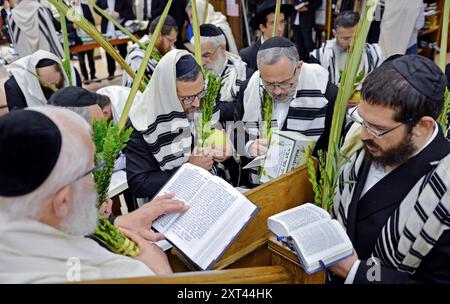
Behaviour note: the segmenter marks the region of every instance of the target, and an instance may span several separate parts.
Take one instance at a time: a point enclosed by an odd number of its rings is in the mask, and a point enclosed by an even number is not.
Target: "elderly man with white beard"
[[[185,211],[186,207],[182,202],[172,200],[173,195],[155,198],[152,204],[141,211],[117,218],[115,224],[138,244],[141,253],[134,259],[111,253],[86,236],[93,233],[97,224],[97,211],[95,205],[97,196],[92,174],[97,168],[93,168],[94,147],[91,136],[91,128],[81,117],[65,109],[49,107],[36,107],[29,110],[14,111],[0,118],[0,158],[2,162],[0,173],[0,283],[46,283],[145,276],[170,273],[171,269],[166,256],[156,245],[146,241],[161,239],[161,235],[153,233],[148,229],[144,234],[135,227],[150,227],[153,220],[164,213]]]
[[[247,67],[246,63],[242,61],[240,57],[236,55],[226,51],[226,39],[224,34],[219,28],[212,24],[202,24],[200,27],[200,36],[202,60],[202,66],[214,74],[216,78],[222,77],[220,90],[216,101],[218,109],[220,110],[220,122],[224,123],[227,121],[234,121],[233,115],[241,83],[250,78],[254,71]]]

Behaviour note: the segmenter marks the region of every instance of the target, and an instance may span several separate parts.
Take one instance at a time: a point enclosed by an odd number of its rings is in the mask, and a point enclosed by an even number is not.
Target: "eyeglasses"
[[[367,125],[361,117],[356,115],[357,107],[355,107],[350,114],[350,119],[359,124],[367,130],[373,136],[378,138],[396,129],[402,125],[405,123],[400,123],[400,124],[394,127],[387,130],[382,131],[368,125]]]
[[[176,40],[178,39],[174,38],[176,39],[173,39],[167,35],[163,35],[163,37],[167,39],[170,43],[171,45],[175,44]]]
[[[293,87],[295,81],[292,81],[293,79],[296,75],[297,68],[295,68],[292,77],[289,79],[279,83],[273,82],[267,82],[263,79],[261,78],[263,84],[267,91],[268,90],[273,91],[277,87],[278,87],[282,90],[287,90]]]
[[[211,59],[217,52],[217,50],[221,47],[219,44],[219,46],[215,48],[214,52],[211,53],[207,52],[201,55],[202,58],[204,59],[211,60]]]
[[[102,161],[99,163],[91,169],[75,178],[75,179],[65,185],[58,190],[58,192],[62,189],[74,183],[83,178],[100,170],[105,167],[105,161]]]
[[[185,105],[189,105],[193,103],[197,97],[200,100],[204,98],[206,94],[206,90],[204,87],[198,94],[189,96],[183,97],[178,96],[179,100]]]

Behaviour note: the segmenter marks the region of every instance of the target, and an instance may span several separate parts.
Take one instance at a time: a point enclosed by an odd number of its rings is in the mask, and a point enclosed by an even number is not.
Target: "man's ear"
[[[259,24],[259,29],[263,34],[264,32],[267,28],[265,25],[261,24]]]
[[[336,36],[337,33],[335,29],[332,29],[333,37],[337,37]]]
[[[414,135],[418,137],[422,137],[426,135],[431,131],[433,131],[433,128],[435,124],[435,120],[432,117],[428,116],[423,116],[419,121],[414,127],[412,131]]]
[[[220,47],[222,51],[222,53],[225,53],[226,49],[226,45],[221,45]]]
[[[73,202],[72,198],[73,192],[70,186],[66,186],[58,192],[51,202],[52,210],[53,213],[55,217],[61,220],[62,219],[66,218],[72,208],[72,202]]]

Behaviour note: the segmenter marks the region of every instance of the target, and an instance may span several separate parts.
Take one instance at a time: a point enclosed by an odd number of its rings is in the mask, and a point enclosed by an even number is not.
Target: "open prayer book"
[[[211,269],[217,261],[240,233],[258,212],[259,208],[225,181],[203,169],[192,164],[186,163],[181,167],[161,190],[158,195],[169,192],[174,193],[177,199],[185,201],[189,206],[188,212],[166,214],[160,217],[154,222],[152,227],[159,232],[163,233],[168,241],[174,246],[191,262],[200,269],[204,270]]]
[[[311,274],[319,271],[353,254],[353,247],[351,242],[343,228],[337,220],[332,220],[328,212],[310,203],[293,208],[272,216],[268,218],[268,229],[277,236],[277,239],[287,244],[290,248],[296,252],[300,262],[306,273]]]
[[[244,169],[256,168],[260,167],[259,183],[265,183],[297,168],[306,163],[307,159],[306,150],[307,152],[308,147],[313,147],[315,143],[313,139],[295,131],[282,131],[275,129],[272,133],[267,153],[252,160]]]

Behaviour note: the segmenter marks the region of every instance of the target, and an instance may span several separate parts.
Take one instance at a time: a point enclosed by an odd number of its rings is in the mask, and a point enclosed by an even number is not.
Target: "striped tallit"
[[[9,19],[10,31],[12,41],[14,48],[18,53],[20,57],[30,55],[39,50],[44,50],[53,53],[59,58],[63,58],[64,56],[62,45],[57,35],[52,19],[51,11],[47,8],[43,6],[36,0],[23,0],[12,10],[12,14]]]
[[[221,76],[222,78],[222,83],[221,88],[219,94],[219,100],[222,102],[234,102],[237,98],[239,91],[241,83],[246,80],[246,63],[242,61],[240,57],[231,53],[225,52],[227,61],[223,72]]]
[[[303,63],[301,69],[297,85],[297,91],[295,97],[290,103],[289,109],[285,123],[285,126],[278,126],[280,129],[293,131],[297,131],[316,140],[320,137],[324,130],[325,124],[325,118],[327,110],[328,102],[324,95],[328,84],[328,72],[319,65]],[[263,89],[259,71],[256,71],[252,76],[244,93],[244,113],[242,121],[246,123],[246,131],[254,137],[260,133],[259,126],[263,121],[262,111]],[[276,125],[276,121],[272,120],[272,126]]]
[[[182,50],[172,50],[163,57],[155,69],[154,73],[146,89],[139,100],[135,100],[130,112],[130,117],[133,127],[142,134],[150,151],[157,161],[159,166],[162,171],[171,170],[180,166],[188,161],[191,151],[196,132],[194,124],[190,123],[186,114],[177,95],[176,84],[176,64],[181,57],[187,55],[192,56],[189,52]],[[219,118],[219,111],[213,112],[212,125],[215,125]]]
[[[329,81],[339,86],[340,80],[340,74],[337,62],[336,54],[334,49],[336,42],[334,38],[333,40],[329,40],[322,44],[320,48],[316,49],[309,54],[317,60],[318,60],[321,66],[328,70],[330,78]],[[366,43],[365,46],[361,63],[360,69],[361,71],[364,67],[365,75],[367,75],[377,67],[381,65],[384,60],[380,46],[377,44],[370,44]]]
[[[390,217],[383,228],[376,242],[372,257],[378,258],[383,266],[403,272],[414,274],[423,259],[427,255],[437,242],[442,233],[450,228],[450,179],[450,154],[437,162],[431,163],[431,170],[419,179],[401,202],[399,206]],[[350,205],[356,185],[347,181],[357,181],[358,173],[362,166],[365,155],[365,150],[358,150],[342,168],[334,202],[334,213],[339,222],[346,228]]]
[[[130,49],[125,59],[126,62],[134,72],[137,72],[140,66],[145,55],[145,50],[141,49],[137,44],[133,44]],[[149,79],[150,79],[158,63],[157,59],[151,58],[147,63],[146,69],[144,75]],[[122,80],[122,86],[131,88],[133,82],[133,78],[127,73],[123,73]],[[146,44],[149,40],[149,36],[144,36],[140,41]]]

